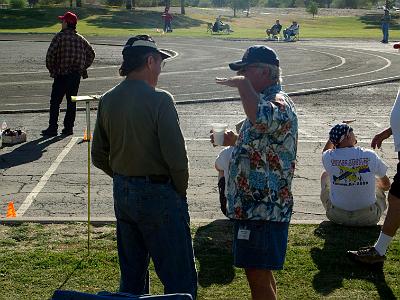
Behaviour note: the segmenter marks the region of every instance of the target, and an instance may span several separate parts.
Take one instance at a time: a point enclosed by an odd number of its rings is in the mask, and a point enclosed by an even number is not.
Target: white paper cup
[[[214,141],[214,145],[217,145],[222,146],[224,143],[224,135],[227,128],[227,124],[218,123],[214,123],[213,125],[212,123],[212,128]]]

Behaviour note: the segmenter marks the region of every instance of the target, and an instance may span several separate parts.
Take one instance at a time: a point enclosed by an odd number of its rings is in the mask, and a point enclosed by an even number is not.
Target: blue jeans
[[[76,116],[76,102],[72,102],[71,97],[77,95],[79,89],[81,76],[79,72],[75,72],[67,75],[60,75],[55,78],[53,83],[52,88],[50,103],[50,109],[49,128],[57,130],[58,128],[58,120],[60,108],[61,103],[65,94],[67,102],[67,108],[66,113],[64,119],[64,128],[69,129],[73,129]]]
[[[171,32],[172,30],[171,21],[165,21],[164,26],[164,32]]]
[[[382,27],[383,37],[382,42],[383,42],[387,43],[389,38],[389,23],[382,23]]]
[[[293,30],[287,29],[283,31],[284,37],[285,41],[286,40],[290,39],[290,36],[294,36],[294,34]]]
[[[125,292],[140,295],[148,293],[148,268],[150,256],[153,261],[156,273],[164,286],[164,293],[190,293],[195,300],[197,289],[197,276],[189,225],[190,221],[186,199],[178,195],[170,183],[153,183],[143,178],[131,177],[115,174],[113,178],[114,208],[117,221],[117,241],[119,261],[121,274],[120,287],[120,292]]]

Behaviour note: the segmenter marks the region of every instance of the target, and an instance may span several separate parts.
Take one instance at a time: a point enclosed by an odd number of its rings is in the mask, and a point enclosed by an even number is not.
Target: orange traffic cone
[[[16,217],[16,212],[15,210],[13,201],[10,201],[8,204],[7,212],[6,214],[6,218],[12,218]]]
[[[86,127],[85,129],[83,139],[83,141],[90,141],[92,138],[93,137],[92,134],[88,135]]]

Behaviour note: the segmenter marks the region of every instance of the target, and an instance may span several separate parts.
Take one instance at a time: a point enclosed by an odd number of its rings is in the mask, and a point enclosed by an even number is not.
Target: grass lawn
[[[91,253],[87,255],[87,248],[86,224],[40,225],[27,223],[19,226],[8,226],[0,225],[0,278],[1,300],[16,299],[23,300],[48,299],[56,288],[95,293],[103,290],[116,291],[118,287],[119,271],[114,226],[92,227]],[[280,299],[395,299],[400,297],[400,243],[399,234],[392,242],[384,268],[365,268],[349,261],[344,254],[347,249],[352,249],[372,243],[379,234],[379,227],[361,228],[345,228],[325,222],[319,225],[291,225],[290,230],[288,251],[284,271],[275,272]],[[231,225],[229,221],[219,220],[208,224],[192,225],[192,231],[199,281],[199,299],[249,299],[250,294],[244,272],[240,269],[232,267],[231,242]],[[151,293],[162,293],[162,287],[151,265]]]
[[[179,15],[179,8],[172,8],[174,18],[172,24],[174,31],[167,36],[211,37],[211,34],[206,32],[207,22],[214,22],[216,16],[222,14],[222,20],[230,25],[234,31],[231,35],[217,34],[212,36],[222,38],[255,38],[259,39],[265,37],[265,29],[273,24],[275,19],[279,18],[285,29],[295,18],[300,25],[300,37],[305,39],[312,38],[355,38],[360,39],[364,38],[380,40],[382,35],[380,27],[380,20],[382,13],[378,11],[366,11],[361,15],[340,15],[340,11],[334,15],[318,15],[314,18],[302,9],[295,13],[285,10],[279,10],[268,15],[262,13],[258,11],[248,17],[241,14],[236,17],[232,17],[232,10],[225,10],[221,11],[213,9],[187,8],[187,15]],[[84,35],[91,36],[95,35],[110,36],[126,36],[146,33],[152,35],[162,35],[160,32],[163,26],[161,17],[162,7],[147,9],[139,9],[128,11],[123,9],[94,7],[87,7],[72,9],[79,16],[78,31]],[[0,33],[54,33],[60,30],[60,26],[56,17],[63,14],[68,8],[57,7],[59,8],[11,9],[0,9]],[[400,39],[399,13],[393,13],[390,34],[391,41]]]

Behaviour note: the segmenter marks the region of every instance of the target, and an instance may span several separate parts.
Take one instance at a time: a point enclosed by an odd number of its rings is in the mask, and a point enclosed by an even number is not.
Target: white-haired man
[[[256,300],[267,299],[276,299],[277,295],[276,283],[272,271],[283,269],[287,245],[288,228],[292,212],[293,200],[291,185],[294,173],[297,147],[298,124],[296,111],[293,103],[287,94],[282,91],[279,63],[279,59],[275,51],[268,47],[257,45],[247,49],[240,61],[229,64],[230,69],[237,72],[237,76],[229,78],[217,78],[217,83],[237,88],[241,99],[246,118],[237,137],[231,130],[225,134],[225,145],[235,145],[230,162],[227,190],[227,216],[234,220],[234,241],[233,245],[234,263],[236,267],[244,268],[251,291],[252,299]]]

